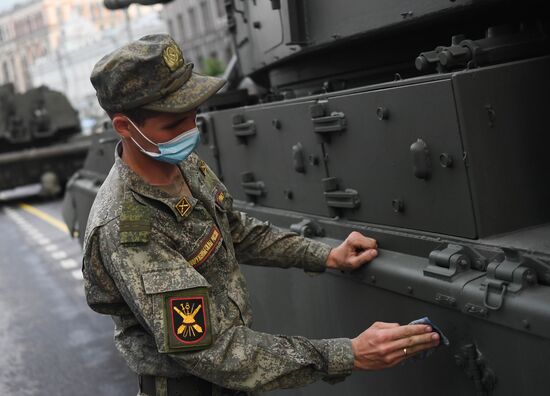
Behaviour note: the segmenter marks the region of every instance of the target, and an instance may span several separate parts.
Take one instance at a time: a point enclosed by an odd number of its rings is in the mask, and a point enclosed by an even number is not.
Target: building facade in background
[[[49,53],[51,49],[48,37],[48,21],[44,12],[44,5],[42,0],[34,0],[24,5],[18,6],[12,10],[0,14],[0,84],[13,83],[16,91],[23,92],[32,87],[32,77],[30,73],[30,66],[39,58]]]
[[[123,10],[111,11],[103,7],[102,1],[99,1],[101,13],[97,11],[98,16],[94,24],[94,19],[78,13],[74,8],[55,36],[59,40],[56,50],[44,57],[37,60],[31,68],[34,86],[46,85],[51,88],[63,91],[69,98],[74,107],[78,109],[82,118],[97,119],[103,117],[104,113],[97,101],[94,89],[90,81],[90,75],[94,66],[104,55],[129,42],[147,34],[166,33],[166,26],[159,13],[162,6],[148,7],[135,5],[129,6],[127,19]],[[109,13],[117,15],[111,23]],[[104,14],[107,18],[99,17]]]
[[[231,39],[227,31],[227,19],[225,11],[224,0],[176,0],[165,5],[162,12],[163,18],[166,22],[168,31],[181,47],[185,58],[195,64],[195,70],[211,74],[217,64],[223,69],[228,63],[233,53]]]
[[[0,14],[0,84],[13,83],[17,92],[23,92],[33,87],[46,85],[52,89],[64,92],[83,118],[99,118],[104,114],[97,102],[89,77],[94,64],[104,55],[134,39],[153,33],[170,33],[180,45],[187,60],[194,63],[196,71],[212,74],[220,74],[232,56],[232,44],[227,28],[224,0],[176,0],[165,5],[144,6],[133,4],[125,10],[110,10],[104,7],[103,0],[31,0]]]
[[[0,84],[13,83],[17,92],[23,92],[33,87],[44,85],[56,90],[63,91],[84,117],[101,112],[95,101],[95,92],[88,79],[93,65],[106,53],[141,35],[153,33],[166,32],[166,27],[159,14],[162,6],[145,6],[133,5],[126,10],[109,10],[104,7],[103,0],[30,0],[0,14]]]

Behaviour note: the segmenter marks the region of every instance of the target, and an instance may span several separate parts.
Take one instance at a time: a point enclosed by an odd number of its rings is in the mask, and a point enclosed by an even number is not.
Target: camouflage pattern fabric
[[[138,107],[151,110],[170,112],[185,112],[196,108],[221,88],[225,83],[224,79],[192,73],[193,63],[186,63],[180,48],[174,40],[167,34],[157,34],[145,36],[121,47],[103,57],[94,67],[90,79],[96,91],[96,95],[102,108],[109,112],[120,112]]]
[[[100,190],[91,211],[85,238],[83,270],[87,302],[98,313],[112,315],[115,322],[115,344],[132,370],[139,374],[169,377],[197,376],[221,387],[249,392],[261,392],[277,388],[298,387],[321,379],[331,382],[341,380],[352,372],[353,356],[350,339],[309,340],[305,338],[261,333],[250,329],[251,312],[246,284],[238,263],[257,265],[301,268],[308,271],[322,272],[330,249],[327,245],[274,229],[268,224],[233,210],[231,196],[209,168],[194,153],[179,165],[193,195],[186,199],[192,210],[180,211],[176,207],[181,200],[147,184],[122,161],[117,153],[115,164]],[[212,342],[203,349],[174,351],[167,341],[170,330],[165,309],[165,296],[171,293],[192,293],[197,290],[203,291],[209,302]]]

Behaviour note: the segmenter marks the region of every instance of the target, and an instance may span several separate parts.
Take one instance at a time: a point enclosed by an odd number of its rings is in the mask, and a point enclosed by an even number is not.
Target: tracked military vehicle
[[[83,161],[90,145],[90,140],[76,137],[81,130],[78,114],[63,94],[43,86],[31,89],[23,93],[16,93],[12,84],[0,85],[0,190],[12,189],[24,185],[42,182],[43,192],[47,194],[55,194],[73,173],[83,165]]]
[[[378,373],[356,373],[339,385],[315,384],[303,389],[273,392],[282,395],[548,395],[546,380],[550,363],[550,169],[547,158],[550,145],[547,118],[550,90],[550,52],[548,7],[544,1],[450,0],[409,1],[229,0],[225,2],[238,60],[227,90],[210,101],[198,118],[203,140],[199,154],[222,179],[233,196],[235,208],[301,234],[336,245],[354,229],[379,240],[380,254],[372,263],[353,273],[330,272],[313,278],[297,271],[242,266],[249,283],[257,330],[318,338],[354,336],[376,320],[405,323],[428,315],[450,338],[450,347],[439,347],[431,357]],[[92,177],[77,176],[68,188],[81,194],[67,196],[66,217],[73,229],[79,217],[81,228],[101,179],[97,168]],[[95,149],[95,167],[113,154],[106,142]]]

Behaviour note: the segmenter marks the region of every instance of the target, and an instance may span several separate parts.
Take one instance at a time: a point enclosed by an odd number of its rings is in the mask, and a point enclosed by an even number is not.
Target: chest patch
[[[221,234],[219,229],[214,225],[213,225],[210,231],[207,235],[203,240],[199,246],[187,261],[194,267],[196,268],[203,264],[211,255],[217,248],[221,241]]]
[[[202,288],[196,288],[165,296],[166,327],[165,332],[167,336],[168,351],[191,350],[204,348],[210,345],[212,340],[210,324],[208,295],[206,289]]]
[[[123,203],[119,226],[119,236],[121,244],[134,243],[147,243],[149,240],[152,227],[151,220],[152,214],[150,208],[135,201],[129,196],[127,196]]]

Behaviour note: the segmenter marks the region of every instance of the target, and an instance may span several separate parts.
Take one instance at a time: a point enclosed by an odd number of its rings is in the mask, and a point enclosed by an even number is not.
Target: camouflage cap
[[[109,112],[116,112],[138,108],[167,112],[184,112],[194,109],[219,90],[224,85],[225,80],[192,72],[193,64],[185,62],[181,50],[174,40],[168,34],[156,34],[143,37],[120,48],[105,56],[95,65],[90,78],[95,89],[98,100],[102,108]]]

